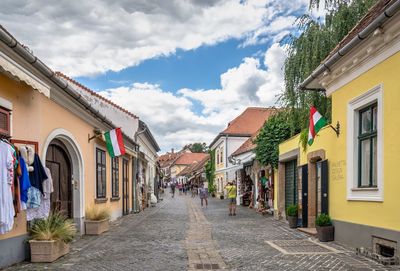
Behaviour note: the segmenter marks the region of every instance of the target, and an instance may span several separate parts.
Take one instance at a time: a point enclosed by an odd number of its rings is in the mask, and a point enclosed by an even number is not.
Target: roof
[[[249,107],[238,116],[234,119],[228,124],[227,128],[220,133],[218,135],[213,141],[210,145],[211,147],[221,136],[225,135],[238,136],[250,137],[259,131],[259,130],[264,124],[267,119],[271,116],[276,113],[278,109],[274,107],[265,108],[257,107]]]
[[[221,133],[226,134],[240,134],[251,135],[258,131],[269,117],[271,115],[276,112],[276,108],[266,108],[252,107],[248,107],[245,111],[229,123],[227,128]]]
[[[378,0],[375,5],[371,7],[367,13],[357,24],[336,46],[325,59],[300,85],[300,89],[319,90],[322,88],[319,84],[313,81],[326,71],[330,71],[333,65],[345,56],[357,46],[370,36],[376,29],[381,27],[400,10],[400,0]]]
[[[139,117],[124,108],[118,105],[110,100],[106,98],[94,91],[85,86],[73,79],[67,76],[61,72],[60,71],[56,71],[55,74],[60,77],[76,85],[82,89],[86,91],[92,95],[109,104],[116,108],[132,117],[137,118]]]
[[[76,102],[90,114],[96,118],[99,121],[112,128],[116,128],[115,124],[109,119],[100,112],[94,108],[77,93],[73,87],[72,87],[66,82],[62,80],[44,63],[31,52],[23,45],[18,41],[0,24],[0,41],[4,43],[8,47],[15,53],[20,56],[23,60],[27,62],[26,64],[29,65],[53,83],[63,91],[68,94],[70,98]],[[130,139],[127,135],[123,133],[124,138],[128,141],[133,145],[138,145],[134,141]]]
[[[199,171],[199,170],[204,168],[205,164],[210,160],[210,156],[208,153],[206,157],[205,157],[198,163],[192,168],[192,172]]]
[[[255,135],[247,140],[234,152],[233,152],[231,156],[236,156],[245,153],[249,151],[252,151],[256,146],[257,145],[253,143],[254,138],[255,140]]]
[[[139,129],[142,131],[144,131],[148,138],[150,142],[153,146],[156,151],[156,152],[160,151],[160,148],[151,131],[148,127],[143,121],[139,120]]]
[[[203,159],[209,154],[205,153],[183,153],[175,160],[174,164],[177,165],[189,165],[196,161],[199,162]]]
[[[178,174],[180,176],[189,175],[193,173],[202,169],[209,160],[211,155],[207,154],[206,155],[203,159],[199,161],[195,161],[191,164],[188,166]]]
[[[393,4],[395,2],[399,0],[379,0],[376,4],[372,6],[366,14],[357,24],[336,46],[330,53],[326,59],[327,59],[337,52],[352,40],[359,33],[363,30],[387,8]]]

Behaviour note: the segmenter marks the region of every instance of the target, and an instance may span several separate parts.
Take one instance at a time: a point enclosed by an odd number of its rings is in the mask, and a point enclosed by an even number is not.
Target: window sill
[[[110,198],[111,203],[112,202],[121,200],[120,199],[119,195],[118,197],[114,197]]]
[[[363,188],[352,188],[351,191],[379,191],[379,188],[375,187],[367,187]]]
[[[96,198],[95,201],[96,204],[106,203],[108,200],[108,198]]]

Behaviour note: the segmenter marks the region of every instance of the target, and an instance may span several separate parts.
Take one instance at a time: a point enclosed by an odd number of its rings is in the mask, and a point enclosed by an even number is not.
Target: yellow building
[[[400,90],[399,86],[400,64],[400,1],[379,1],[328,57],[303,83],[301,88],[311,90],[324,90],[332,99],[332,125],[340,124],[340,133],[337,137],[335,132],[328,127],[322,130],[315,139],[313,145],[304,152],[299,146],[299,135],[280,144],[279,185],[275,192],[278,199],[274,206],[278,209],[277,216],[284,216],[284,211],[287,204],[294,203],[300,205],[299,215],[304,227],[315,227],[315,217],[320,213],[326,212],[333,218],[335,229],[335,240],[357,247],[367,247],[379,254],[399,254],[400,237],[399,198],[400,184],[396,165],[400,159],[400,142],[397,137],[400,132]]]
[[[49,168],[53,181],[54,192],[51,197],[51,210],[58,209],[74,220],[79,231],[83,233],[83,224],[85,216],[85,209],[94,204],[109,208],[113,219],[129,212],[132,208],[132,184],[134,180],[133,168],[137,149],[137,145],[131,138],[124,134],[124,141],[127,152],[124,156],[111,160],[104,142],[100,137],[89,141],[88,136],[93,135],[95,131],[108,131],[116,127],[109,119],[97,111],[87,102],[69,85],[59,77],[13,38],[4,28],[0,27],[0,117],[1,121],[0,138],[6,138],[20,148],[31,146],[39,156],[43,165]],[[26,211],[18,209],[12,228],[4,234],[0,234],[0,267],[12,264],[25,259],[27,231]]]

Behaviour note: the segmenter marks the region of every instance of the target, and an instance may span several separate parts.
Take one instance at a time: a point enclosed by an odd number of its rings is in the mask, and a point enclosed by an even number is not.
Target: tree
[[[215,186],[214,182],[215,174],[215,150],[210,150],[209,152],[210,156],[210,160],[206,163],[205,168],[206,180],[207,178],[208,184],[208,189],[209,193],[211,193],[215,192]]]
[[[291,136],[290,125],[287,120],[288,120],[288,114],[284,111],[280,111],[275,115],[271,116],[261,129],[258,135],[254,141],[256,144],[255,151],[256,155],[256,159],[263,165],[270,165],[276,168],[278,167],[279,155],[279,144],[283,141],[287,139]]]
[[[188,148],[192,151],[190,152],[197,153],[204,153],[208,151],[208,147],[206,143],[195,143],[188,145]]]
[[[285,62],[284,69],[284,78],[285,88],[280,98],[281,105],[286,108],[289,115],[288,121],[290,125],[290,130],[292,135],[298,133],[303,129],[307,128],[308,124],[308,111],[311,105],[316,106],[321,114],[331,121],[331,103],[330,99],[326,97],[324,92],[310,91],[299,91],[298,87],[327,56],[332,50],[366,13],[371,6],[377,1],[373,0],[325,0],[326,15],[323,21],[316,20],[307,15],[302,16],[297,20],[298,32],[301,35],[288,35],[284,41],[288,46],[288,56]],[[319,7],[321,0],[310,0],[310,8]]]

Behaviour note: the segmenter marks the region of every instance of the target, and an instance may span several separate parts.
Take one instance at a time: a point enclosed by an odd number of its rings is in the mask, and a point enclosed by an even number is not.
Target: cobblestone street
[[[354,252],[336,243],[320,244],[299,231],[290,229],[282,222],[277,221],[270,217],[264,217],[246,208],[239,208],[237,217],[227,216],[227,201],[211,199],[207,209],[200,206],[198,197],[194,200],[187,196],[177,196],[173,199],[168,196],[154,208],[149,208],[138,214],[130,215],[115,222],[108,232],[98,237],[92,236],[84,236],[73,243],[71,253],[51,264],[40,264],[22,263],[6,270],[168,270],[205,270],[209,269],[240,270],[390,270],[385,267],[367,259],[356,256]]]

